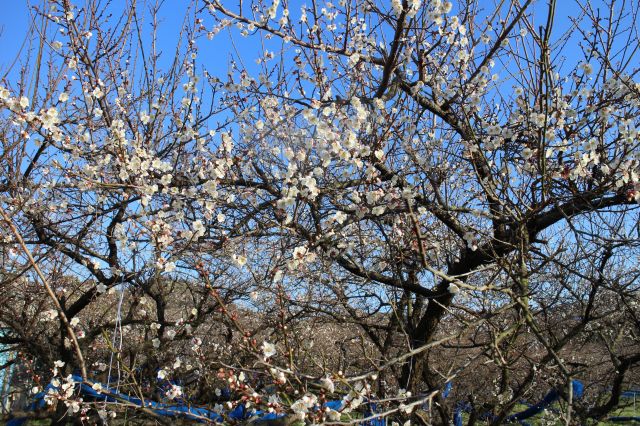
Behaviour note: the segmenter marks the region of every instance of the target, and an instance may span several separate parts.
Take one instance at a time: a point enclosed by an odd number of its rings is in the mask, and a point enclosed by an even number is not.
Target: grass
[[[542,413],[524,420],[532,426],[562,426],[566,424],[558,419],[558,415],[550,411],[543,411]],[[637,401],[635,410],[632,404],[613,411],[606,417],[640,417],[640,401]],[[594,422],[589,424],[589,426],[619,426],[624,424],[617,422],[601,421],[599,422]],[[517,413],[522,411],[529,407],[522,404],[518,404],[513,408],[513,413]],[[468,414],[463,413],[463,424],[465,424],[468,419]],[[559,410],[560,408],[556,403],[552,407],[553,410]],[[477,425],[485,425],[488,423],[482,422],[478,422]],[[640,424],[640,423],[623,423],[626,424]]]

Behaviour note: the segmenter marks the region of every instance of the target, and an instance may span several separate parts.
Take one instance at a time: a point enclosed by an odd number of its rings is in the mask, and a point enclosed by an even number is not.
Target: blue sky
[[[22,0],[2,0],[2,10],[0,14],[0,44],[2,48],[0,52],[0,75],[4,75],[9,64],[15,58],[26,35],[30,20],[27,7],[27,2]]]
[[[40,0],[0,0],[2,11],[0,15],[0,42],[2,46],[0,53],[0,75],[4,75],[8,66],[18,54],[28,32],[31,18],[29,12],[29,5],[41,5]],[[259,39],[251,38],[233,37],[236,45],[232,47],[227,36],[222,35],[209,42],[200,41],[201,54],[207,58],[207,67],[213,72],[225,73],[228,60],[233,48],[236,48],[242,56],[246,56],[248,61],[252,61],[255,57],[258,49],[257,43]],[[171,51],[184,16],[186,2],[181,0],[167,0],[161,9],[162,27],[163,32],[160,36],[159,45]],[[575,15],[578,11],[575,1],[558,0],[557,6],[555,34],[559,35],[563,29],[567,27],[569,14]],[[546,18],[547,1],[539,0],[535,4],[536,13],[541,18]],[[302,0],[290,2],[292,13],[297,8],[297,4],[305,4]],[[486,2],[480,1],[481,5],[486,3],[485,9],[489,11],[494,2],[487,0]],[[602,4],[601,0],[594,0],[592,4]]]
[[[24,58],[25,50],[29,48],[28,36],[33,13],[30,9],[35,5],[41,8],[42,0],[0,0],[1,9],[0,14],[0,67],[0,79],[4,76],[7,70],[19,54]],[[231,44],[228,33],[222,34],[210,41],[203,37],[198,41],[199,51],[199,62],[206,67],[209,72],[224,79],[226,75],[231,56],[239,54],[246,60],[245,65],[252,69],[254,59],[259,55],[260,49],[259,38],[253,37],[240,37],[235,33]],[[164,50],[164,59],[172,60],[180,30],[183,24],[187,10],[186,5],[191,2],[185,0],[168,0],[163,3],[159,13],[160,27],[157,43],[160,50]],[[111,3],[109,7],[113,10],[128,3],[123,0],[118,0]],[[8,80],[12,80],[19,69],[20,60],[11,70]],[[150,35],[150,24],[143,22],[143,35]],[[142,11],[146,10],[145,2],[140,2]],[[208,18],[206,24],[210,27],[212,20]],[[75,1],[76,6],[84,3]]]
[[[261,70],[254,62],[264,47],[261,43],[265,40],[259,36],[241,37],[233,26],[230,32],[224,31],[209,42],[203,35],[198,42],[199,49],[198,70],[201,71],[203,66],[212,75],[225,81],[232,57],[241,58],[252,77],[257,78]],[[19,53],[24,57],[29,46],[27,37],[29,33],[31,16],[29,12],[29,5],[41,5],[44,0],[0,0],[2,7],[0,18],[0,79],[4,76],[7,70]],[[160,64],[161,68],[168,68],[168,63],[173,57],[179,33],[187,10],[188,0],[165,0],[160,11],[160,31],[157,42],[158,48],[164,51]],[[561,47],[560,58],[554,58],[555,68],[561,75],[566,74],[585,58],[579,44],[580,34],[556,47]],[[556,16],[553,34],[551,38],[552,45],[570,25],[569,15],[576,16],[580,13],[579,3],[587,3],[589,0],[557,0]],[[534,23],[535,29],[546,22],[548,0],[536,0],[532,9],[535,16]],[[294,20],[297,15],[301,4],[311,4],[311,0],[290,0],[289,5]],[[483,9],[481,16],[492,12],[496,0],[480,0],[479,4]],[[142,22],[143,38],[148,38],[144,44],[149,47],[150,38],[149,23]],[[272,51],[279,51],[281,41],[274,37],[266,47]],[[601,7],[601,16],[607,16],[603,0],[591,0],[594,9]],[[114,9],[124,6],[129,1],[117,0],[113,2],[102,2]],[[16,82],[16,74],[20,68],[19,60],[7,80]],[[508,62],[499,64],[495,71],[507,70],[514,64]],[[205,25],[210,28],[213,20],[204,13]],[[237,6],[236,0],[222,2],[232,8]],[[146,10],[145,1],[139,1],[142,10]],[[503,82],[504,87],[511,87],[511,82]],[[85,4],[81,1],[74,1],[75,4]],[[502,73],[501,78],[505,78],[507,73]],[[291,59],[292,55],[288,55],[287,60]],[[382,4],[385,0],[377,0]]]

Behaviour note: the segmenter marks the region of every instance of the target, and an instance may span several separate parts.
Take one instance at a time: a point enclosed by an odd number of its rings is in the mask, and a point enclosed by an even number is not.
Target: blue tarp
[[[505,422],[510,423],[518,422],[524,424],[523,420],[530,418],[542,412],[559,399],[560,393],[555,389],[551,389],[541,401],[518,413],[512,414],[505,419]],[[468,411],[472,408],[467,404],[458,403],[455,409],[453,421],[455,426],[463,426],[462,411]],[[572,382],[573,394],[576,399],[580,399],[584,392],[584,386],[579,380],[573,380]],[[494,417],[491,413],[483,413],[480,417],[483,419],[490,419]]]
[[[223,416],[209,409],[191,406],[185,403],[169,404],[148,400],[143,401],[139,398],[124,394],[102,385],[102,392],[97,392],[91,385],[82,382],[81,376],[73,375],[73,380],[79,384],[79,391],[86,400],[113,402],[121,402],[125,401],[135,405],[147,408],[159,415],[172,418],[183,417],[196,421],[206,421],[223,422]],[[518,413],[512,414],[504,420],[509,423],[519,422],[525,426],[524,420],[539,414],[560,398],[560,393],[555,389],[551,389],[541,401]],[[285,414],[267,413],[260,410],[247,410],[245,404],[240,404],[227,414],[227,418],[234,420],[246,420],[252,417],[256,417],[266,420],[281,417]],[[48,384],[43,391],[35,395],[35,401],[29,405],[28,410],[43,409],[46,405],[45,396],[50,389],[55,389],[54,385]],[[462,411],[471,411],[471,406],[467,403],[458,403],[455,408],[453,422],[455,426],[463,426]],[[579,399],[583,396],[584,386],[579,380],[573,380],[572,385],[574,398]],[[378,412],[377,405],[374,401],[367,401],[364,416],[369,417],[373,416]],[[343,400],[327,401],[323,406],[338,411],[342,409],[344,404]],[[386,419],[379,418],[359,423],[363,426],[386,426]],[[640,417],[612,417],[608,419],[613,422],[640,422]],[[452,382],[447,382],[443,390],[443,397],[448,397],[452,390]],[[6,426],[21,426],[26,419],[11,419]],[[631,390],[623,393],[624,397],[640,395],[640,390]],[[482,413],[479,418],[489,420],[495,417],[490,413]]]
[[[443,398],[447,398],[452,390],[452,382],[447,382],[442,392],[442,396]]]
[[[607,419],[608,421],[616,423],[623,423],[627,424],[634,423],[640,423],[640,417],[630,417],[620,416],[618,417],[611,417]]]
[[[547,394],[540,402],[519,413],[513,414],[506,419],[511,422],[518,421],[532,417],[540,413],[551,405],[560,398],[560,394],[556,389],[552,389]],[[575,399],[579,399],[582,397],[584,390],[584,386],[579,380],[572,380],[573,395]]]
[[[184,417],[196,421],[209,421],[220,422],[224,420],[223,416],[209,409],[182,404],[169,404],[148,400],[143,401],[139,398],[121,393],[114,389],[101,385],[101,392],[96,391],[92,386],[83,382],[81,376],[73,375],[73,381],[79,384],[79,391],[85,400],[112,402],[121,402],[125,401],[138,406],[148,408],[156,414],[167,417]],[[283,414],[265,412],[260,410],[248,410],[244,404],[239,404],[231,411],[227,413],[227,418],[233,420],[246,420],[252,417],[257,417],[263,420],[275,419],[284,416]],[[34,402],[29,405],[28,410],[34,411],[46,407],[45,397],[50,389],[57,389],[50,383],[44,390],[35,395]],[[345,404],[342,400],[327,401],[323,406],[335,410],[341,410]],[[386,421],[381,418],[361,423],[365,426],[386,426]],[[373,416],[376,412],[376,404],[368,401],[365,417]],[[12,419],[8,426],[21,426],[27,419]]]
[[[552,389],[540,402],[534,405],[530,405],[528,409],[507,417],[506,422],[518,422],[522,425],[529,426],[523,420],[534,416],[546,409],[560,397],[559,393],[556,389]],[[471,410],[470,404],[463,404],[459,403],[454,411],[454,416],[453,420],[454,426],[463,426],[462,412]],[[640,423],[640,417],[623,416],[609,417],[607,421],[618,423],[623,423],[627,424],[636,423]],[[572,383],[574,398],[578,399],[582,398],[584,391],[584,384],[577,380],[573,380]],[[628,398],[636,396],[640,396],[640,390],[630,390],[622,393],[621,395]],[[484,413],[481,417],[488,419],[494,416],[488,413]],[[451,388],[444,387],[448,396]]]
[[[378,412],[376,403],[369,400],[366,404],[366,409],[364,413],[364,417],[372,417]],[[386,426],[386,418],[377,418],[360,423],[360,425],[365,426]]]
[[[91,385],[82,382],[82,377],[74,375],[72,377],[75,382],[80,384],[79,390],[84,399],[88,400],[110,402],[128,402],[132,404],[150,409],[156,414],[167,417],[183,417],[197,421],[206,421],[223,422],[223,416],[209,409],[182,404],[169,404],[148,400],[143,401],[139,398],[121,393],[114,389],[103,386],[101,392],[96,391]],[[29,405],[28,409],[31,410],[41,409],[45,407],[46,403],[44,398],[50,389],[55,389],[54,385],[48,384],[44,391],[35,395],[35,399],[33,403]],[[244,404],[241,404],[228,414],[228,418],[236,420],[245,420],[253,414],[245,410]],[[261,411],[254,414],[261,415]]]

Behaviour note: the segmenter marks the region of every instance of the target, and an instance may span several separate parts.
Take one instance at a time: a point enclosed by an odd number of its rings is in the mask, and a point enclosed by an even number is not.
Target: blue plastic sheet
[[[508,423],[519,423],[525,426],[524,420],[532,417],[542,412],[550,406],[560,398],[560,394],[556,389],[552,389],[537,404],[533,404],[523,411],[508,416],[505,420]],[[471,407],[467,404],[462,403],[458,403],[455,408],[453,422],[455,426],[463,426],[462,412],[466,411],[470,411]],[[584,391],[584,387],[583,383],[577,380],[572,380],[572,389],[574,398],[579,399],[583,396]],[[484,413],[479,416],[482,419],[490,420],[495,417],[490,413]]]
[[[635,417],[620,416],[616,417],[612,417],[608,418],[608,421],[616,423],[633,424],[637,423],[640,424],[640,417]]]
[[[139,398],[125,394],[103,385],[101,392],[96,391],[91,385],[82,382],[81,376],[73,375],[73,380],[78,383],[80,392],[85,400],[112,402],[125,402],[152,410],[156,414],[171,418],[182,417],[196,421],[207,421],[220,422],[224,420],[223,416],[211,410],[201,407],[196,407],[185,403],[169,404],[148,400],[143,401]],[[513,414],[506,418],[506,422],[527,425],[524,420],[539,414],[560,398],[560,393],[555,389],[551,389],[541,401],[518,413]],[[270,413],[259,410],[248,410],[244,404],[240,404],[226,414],[227,418],[240,421],[255,417],[265,420],[281,417],[285,414]],[[32,411],[42,409],[46,407],[45,397],[50,389],[55,389],[54,385],[48,384],[43,391],[35,395],[34,400],[27,409]],[[454,426],[463,426],[462,412],[471,410],[471,405],[461,402],[455,405],[453,421]],[[572,385],[574,398],[579,399],[583,396],[584,386],[579,380],[573,380]],[[364,416],[371,417],[378,413],[377,404],[373,401],[366,401]],[[340,400],[324,402],[323,407],[338,411],[343,409],[344,401]],[[359,423],[363,426],[387,426],[387,421],[383,418],[377,418]],[[640,423],[640,417],[610,417],[608,421],[626,423],[635,422]],[[20,426],[27,420],[16,418],[9,421],[6,426]],[[443,397],[448,397],[452,391],[452,383],[448,381],[443,389]],[[631,390],[623,393],[622,397],[632,397],[640,394],[639,390]],[[483,413],[479,417],[484,420],[490,420],[495,417],[490,413]]]
[[[211,410],[186,404],[169,404],[148,400],[143,401],[139,398],[125,394],[101,384],[101,392],[96,391],[90,384],[84,383],[79,375],[72,375],[73,380],[78,383],[80,393],[86,401],[125,402],[152,410],[157,415],[173,418],[182,417],[196,421],[202,422],[206,421],[223,422],[223,416]],[[226,414],[228,419],[240,421],[255,417],[265,420],[275,419],[284,416],[283,414],[265,412],[260,410],[248,410],[244,404],[238,404],[235,408]],[[34,400],[27,409],[31,411],[42,409],[46,407],[45,397],[50,389],[57,389],[50,383],[45,389],[34,396]],[[327,401],[323,406],[335,410],[341,410],[344,405],[342,400]],[[376,419],[366,422],[362,422],[362,426],[386,426],[386,420]],[[376,403],[367,403],[367,416],[372,416],[376,411]],[[7,426],[21,426],[27,419],[11,419]]]

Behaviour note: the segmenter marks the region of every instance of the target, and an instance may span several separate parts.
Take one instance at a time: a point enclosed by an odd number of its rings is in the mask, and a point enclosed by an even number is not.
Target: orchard
[[[278,426],[305,424],[381,425],[497,425],[522,422],[535,413],[538,424],[587,425],[612,420],[632,405],[628,393],[640,387],[640,117],[639,4],[626,0],[390,0],[208,0],[178,1],[33,0],[23,8],[30,24],[18,41],[0,35],[9,52],[0,59],[0,337],[3,375],[2,405],[6,419],[53,424],[256,424]],[[525,405],[549,402],[531,415]]]

